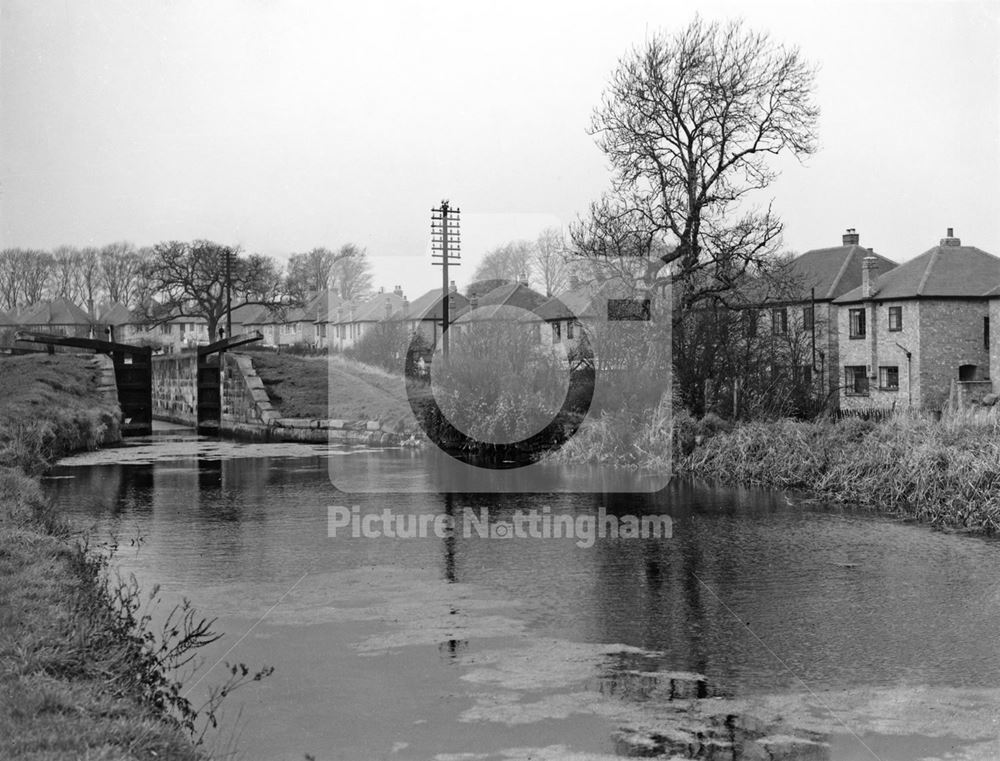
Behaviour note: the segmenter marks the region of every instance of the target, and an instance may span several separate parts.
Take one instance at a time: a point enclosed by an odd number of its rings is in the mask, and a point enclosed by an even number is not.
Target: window
[[[567,339],[570,340],[574,339],[574,322],[571,320],[567,321],[566,334]]]
[[[989,316],[984,316],[983,321],[983,347],[984,351],[989,351],[990,345],[990,320]]]
[[[813,369],[811,365],[800,365],[797,380],[806,386],[812,385],[813,379]]]
[[[813,331],[815,316],[814,311],[814,307],[810,306],[803,308],[802,316],[802,326],[804,331]]]
[[[552,323],[553,343],[559,343],[561,340],[561,323],[557,321]]]
[[[777,308],[772,310],[772,333],[775,335],[783,335],[787,334],[787,308]]]
[[[745,311],[746,331],[747,340],[753,339],[756,335],[758,326],[758,311],[751,309]]]
[[[865,308],[849,309],[849,316],[850,338],[854,339],[859,338],[864,338],[866,334],[866,321]]]
[[[902,328],[902,306],[891,306],[888,310],[888,331],[893,332],[900,331]]]
[[[879,386],[880,390],[885,390],[894,391],[899,389],[899,372],[897,366],[881,366],[879,369]]]
[[[173,325],[168,323],[160,324],[160,331],[162,335],[172,335],[172,329]]]
[[[866,366],[845,366],[845,382],[846,394],[849,396],[855,395],[862,396],[867,396],[869,392],[868,377],[867,378]]]

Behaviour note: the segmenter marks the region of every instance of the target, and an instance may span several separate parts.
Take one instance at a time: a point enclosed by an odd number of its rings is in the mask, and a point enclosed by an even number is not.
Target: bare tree
[[[532,267],[535,278],[540,282],[548,296],[556,295],[565,289],[568,283],[569,270],[567,260],[567,247],[563,233],[559,228],[553,227],[542,231],[536,240],[532,256]]]
[[[79,252],[78,276],[79,294],[91,319],[96,319],[96,307],[102,292],[102,280],[99,249],[93,247],[86,247]]]
[[[741,22],[707,23],[698,18],[676,34],[656,34],[621,60],[592,119],[591,132],[613,168],[612,188],[572,230],[573,244],[580,254],[593,257],[633,256],[645,259],[644,281],[651,286],[663,281],[671,264],[674,278],[687,285],[679,294],[682,309],[704,298],[724,294],[747,272],[766,265],[778,246],[783,227],[768,205],[762,209],[755,205],[757,192],[766,189],[778,174],[768,161],[785,152],[802,159],[815,151],[818,110],[812,99],[815,72],[796,49],[776,44],[767,34],[750,31]]]
[[[21,293],[20,288],[20,273],[22,266],[22,259],[25,253],[22,249],[14,248],[9,248],[0,251],[0,305],[6,310],[12,310],[19,306]]]
[[[367,257],[367,251],[351,243],[343,245],[338,251],[334,269],[337,290],[342,299],[349,300],[362,297],[371,291],[372,286],[371,265]]]
[[[315,294],[332,288],[335,280],[334,268],[339,255],[323,247],[317,247],[308,252],[292,255],[287,264],[286,289],[293,300],[298,303],[303,303]]]
[[[523,240],[513,241],[493,249],[485,254],[473,275],[473,280],[498,280],[515,281],[530,273],[534,248],[531,242]]]
[[[198,239],[192,243],[176,242],[161,243],[153,247],[151,260],[146,267],[150,293],[159,303],[146,302],[142,308],[144,319],[151,324],[159,324],[178,316],[200,317],[206,319],[209,336],[217,336],[219,323],[227,313],[226,287],[226,257],[231,256],[232,296],[233,308],[244,303],[279,308],[288,304],[282,288],[282,280],[274,261],[262,255],[241,256],[238,248]]]
[[[43,299],[53,270],[53,258],[50,253],[40,250],[28,250],[23,252],[21,260],[22,264],[20,270],[20,290],[26,304],[33,304]]]
[[[56,248],[52,253],[52,269],[50,281],[50,292],[53,297],[67,299],[75,303],[78,299],[80,290],[79,274],[80,264],[80,251],[74,247],[65,245]]]
[[[130,306],[136,303],[142,280],[143,262],[135,246],[131,243],[122,241],[106,245],[101,249],[99,257],[102,284],[110,300]]]

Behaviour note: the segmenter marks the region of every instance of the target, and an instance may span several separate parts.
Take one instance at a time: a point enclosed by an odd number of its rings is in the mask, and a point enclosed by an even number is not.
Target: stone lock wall
[[[222,355],[222,380],[223,388],[221,422],[224,429],[233,429],[238,426],[271,426],[278,418],[277,413],[272,406],[263,383],[255,371],[251,358],[248,356],[229,352]]]
[[[194,426],[197,422],[197,354],[187,354],[154,356],[152,360],[153,366],[152,378],[153,416],[158,419]]]
[[[376,421],[350,421],[329,419],[281,418],[271,404],[263,383],[255,370],[250,356],[231,352],[221,354],[222,404],[220,426],[222,432],[246,438],[271,441],[299,441],[325,443],[361,444],[371,446],[394,446],[412,437],[413,432],[399,432]],[[197,424],[197,355],[160,355],[153,358],[153,405],[155,418],[193,426]]]

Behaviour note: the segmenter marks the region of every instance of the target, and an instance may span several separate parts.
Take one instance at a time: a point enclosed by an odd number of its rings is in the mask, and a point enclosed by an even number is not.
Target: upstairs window
[[[567,321],[566,334],[567,339],[570,340],[574,339],[574,322],[571,320]]]
[[[557,321],[552,323],[553,343],[559,343],[561,340],[561,323]]]
[[[866,366],[845,366],[845,387],[847,396],[867,396],[869,392],[869,387]]]
[[[802,322],[803,330],[808,332],[813,330],[815,322],[814,306],[803,307],[802,316]]]
[[[772,331],[773,335],[786,335],[788,327],[787,316],[787,308],[777,308],[772,310]]]
[[[866,317],[864,308],[849,309],[849,334],[851,339],[864,338],[866,335]]]
[[[890,306],[888,310],[888,330],[891,332],[902,331],[902,306]]]

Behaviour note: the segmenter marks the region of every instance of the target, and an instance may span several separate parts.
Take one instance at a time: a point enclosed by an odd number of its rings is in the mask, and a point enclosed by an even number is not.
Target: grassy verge
[[[977,414],[956,415],[938,422],[916,414],[902,414],[877,423],[859,420],[803,422],[786,420],[745,424],[685,443],[675,462],[677,471],[731,483],[753,484],[786,489],[803,489],[823,499],[862,505],[912,517],[934,525],[957,527],[988,533],[1000,531],[1000,423],[996,415]]]
[[[138,590],[108,582],[107,558],[81,545],[46,507],[37,481],[27,474],[41,472],[56,456],[83,447],[92,447],[117,433],[118,412],[97,394],[97,372],[90,361],[69,356],[0,358],[0,647],[0,758],[57,761],[65,759],[196,759],[202,757],[183,726],[183,716],[173,719],[168,711],[173,684],[161,670],[162,654],[158,655],[138,611]]]
[[[412,420],[412,414],[405,393],[405,386],[400,378],[380,369],[338,356],[303,357],[254,351],[251,355],[257,373],[265,385],[272,403],[283,417],[300,418],[342,419],[351,421],[372,420],[393,424]]]
[[[62,354],[52,355],[0,356],[0,463],[9,467],[18,467],[30,473],[38,473],[66,452],[94,448],[107,441],[117,441],[120,437],[120,414],[117,406],[108,402],[97,393],[98,372],[93,360]]]

